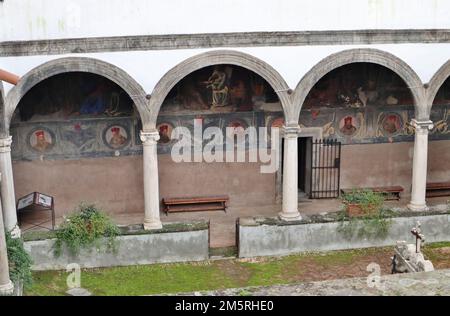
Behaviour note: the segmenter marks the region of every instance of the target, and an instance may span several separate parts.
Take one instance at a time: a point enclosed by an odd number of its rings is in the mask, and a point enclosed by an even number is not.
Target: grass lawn
[[[390,273],[390,259],[393,254],[392,247],[316,253],[309,253],[280,257],[269,257],[249,259],[229,259],[199,262],[168,264],[159,264],[123,267],[91,269],[82,270],[81,277],[81,285],[95,295],[143,295],[198,291],[252,286],[282,284],[354,277],[364,277],[368,275],[366,268],[369,263],[374,262],[380,265],[383,274]],[[69,274],[64,271],[34,272],[34,283],[32,287],[25,290],[25,295],[64,295],[67,290],[66,279]],[[450,268],[450,242],[445,243],[427,244],[424,250],[425,255],[432,260],[435,267],[441,269]]]

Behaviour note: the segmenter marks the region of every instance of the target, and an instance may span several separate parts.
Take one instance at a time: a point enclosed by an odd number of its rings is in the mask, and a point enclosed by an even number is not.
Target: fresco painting
[[[399,114],[390,112],[391,113],[386,113],[382,115],[381,124],[379,125],[384,135],[388,136],[392,136],[397,134],[402,131],[403,125],[402,119]]]
[[[40,128],[32,131],[29,136],[28,139],[29,144],[32,149],[38,152],[43,153],[48,151],[53,147],[54,143],[54,136],[53,136],[51,131],[45,128]]]
[[[162,144],[166,144],[170,142],[173,128],[173,125],[169,123],[164,122],[157,125],[157,127],[156,127],[159,133],[160,138],[158,142],[158,143]]]
[[[124,147],[128,144],[129,140],[129,134],[127,130],[124,126],[118,125],[112,125],[107,127],[104,131],[104,139],[107,145],[111,148],[115,149],[119,149]]]
[[[116,84],[100,76],[87,73],[79,73],[75,72],[56,75],[41,82],[31,89],[20,102],[18,106],[17,114],[14,118],[14,122],[39,121],[49,121],[74,118],[93,117],[107,117],[130,116],[133,114],[133,102],[126,92]]]
[[[390,70],[382,66],[368,63],[357,63],[343,66],[332,71],[326,75],[315,85],[306,98],[303,108],[306,109],[326,107],[363,108],[370,106],[382,106],[413,105],[413,99],[410,90],[399,76]]]
[[[190,74],[184,78],[170,91],[161,108],[161,113],[182,114],[187,114],[193,111],[199,111],[205,113],[219,113],[246,112],[258,110],[268,110],[281,111],[281,106],[275,92],[266,81],[259,76],[244,68],[232,65],[214,65],[216,66],[205,67]]]
[[[34,87],[21,101],[11,126],[11,133],[16,141],[13,142],[13,159],[38,160],[44,155],[49,159],[61,159],[86,157],[114,156],[119,149],[122,155],[142,155],[142,144],[138,135],[142,128],[138,115],[134,115],[133,101],[122,89],[113,83],[96,75],[80,73],[69,73],[48,79]],[[359,64],[339,68],[322,78],[310,92],[303,107],[299,121],[300,128],[320,127],[324,138],[338,139],[344,144],[413,141],[415,130],[410,123],[414,115],[413,99],[408,89],[397,75],[380,66]],[[156,127],[159,134],[158,154],[169,154],[174,143],[171,139],[173,128],[183,126],[194,132],[194,119],[202,119],[203,130],[212,126],[221,128],[234,127],[237,135],[249,126],[266,126],[283,128],[284,116],[277,94],[263,78],[243,68],[230,65],[220,65],[203,68],[192,73],[176,84],[163,103]],[[432,108],[431,119],[435,124],[430,133],[430,139],[447,139],[449,134],[450,96],[450,80],[447,80],[437,95],[435,103],[439,105]],[[203,141],[194,137],[193,142],[197,145]]]
[[[341,119],[340,123],[339,124],[339,130],[342,135],[347,136],[351,136],[355,134],[358,130],[359,124],[356,118],[353,116],[348,115]]]

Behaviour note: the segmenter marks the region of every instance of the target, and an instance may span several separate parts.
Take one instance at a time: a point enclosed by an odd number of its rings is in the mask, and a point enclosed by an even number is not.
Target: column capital
[[[150,132],[142,131],[140,133],[140,138],[144,145],[153,145],[157,143],[157,142],[160,138],[160,136],[158,132],[154,131]]]
[[[297,138],[301,130],[299,126],[297,125],[289,125],[287,126],[283,126],[283,133],[284,137],[291,138]]]
[[[430,120],[423,121],[419,121],[415,119],[413,119],[411,120],[411,124],[416,130],[420,129],[421,130],[425,130],[427,131],[432,129],[434,125],[434,123]]]
[[[9,152],[11,151],[12,137],[13,136],[7,136],[9,137],[1,138],[0,139],[0,153],[5,152]]]

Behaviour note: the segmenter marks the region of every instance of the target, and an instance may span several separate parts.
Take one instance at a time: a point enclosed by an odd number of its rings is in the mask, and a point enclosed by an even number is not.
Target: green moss
[[[198,221],[194,222],[172,223],[163,224],[163,229],[153,230],[144,230],[142,225],[118,226],[120,231],[120,235],[141,235],[152,234],[167,233],[176,232],[195,231],[208,229],[208,223],[203,221]],[[22,236],[24,241],[36,241],[56,238],[57,230],[53,231],[28,231],[23,233]]]
[[[278,284],[285,284],[304,281],[304,271],[311,277],[312,269],[319,280],[322,272],[339,271],[345,270],[345,267],[354,265],[376,256],[388,258],[393,251],[393,247],[375,248],[323,252],[305,253],[281,257],[272,257],[256,258],[246,262],[242,259],[233,259],[175,264],[160,264],[83,270],[81,276],[81,285],[95,295],[140,295],[178,293],[253,286],[268,286]],[[66,280],[68,273],[61,271],[34,272],[34,285],[26,291],[26,295],[64,295],[67,289]],[[449,255],[441,251],[440,247],[448,247],[450,243],[443,243],[427,244],[424,250],[427,256],[435,259],[434,264],[443,264],[446,268],[449,264]],[[249,294],[244,290],[241,295]],[[336,274],[336,278],[343,277]]]
[[[22,234],[22,238],[24,242],[29,241],[36,241],[49,239],[56,238],[56,232],[54,231],[27,231]]]
[[[444,241],[446,242],[441,242],[427,243],[425,244],[424,249],[430,248],[433,249],[439,248],[450,247],[450,241]]]
[[[237,247],[235,246],[231,246],[229,247],[224,247],[214,248],[210,248],[209,255],[212,256],[232,257],[236,257],[237,255]]]

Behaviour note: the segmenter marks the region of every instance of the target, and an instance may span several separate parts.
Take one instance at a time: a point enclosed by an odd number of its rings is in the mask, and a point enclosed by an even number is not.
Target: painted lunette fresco
[[[79,73],[70,73],[57,76],[38,85],[22,100],[11,127],[13,139],[12,156],[14,160],[59,159],[76,159],[84,157],[111,157],[143,154],[139,135],[141,125],[131,100],[121,88],[99,76]],[[398,76],[378,65],[358,64],[351,67],[344,66],[333,71],[321,79],[309,93],[302,110],[299,123],[301,127],[322,127],[324,138],[338,140],[345,144],[363,144],[414,141],[414,129],[410,124],[414,111],[410,92]],[[284,122],[280,104],[274,91],[261,77],[241,67],[223,65],[203,68],[187,76],[174,87],[162,105],[157,126],[160,135],[158,154],[169,154],[176,140],[171,140],[171,132],[178,126],[186,126],[194,136],[194,119],[201,119],[203,130],[211,126],[222,128],[224,136],[226,127],[263,127],[282,126]],[[446,81],[437,98],[430,117],[436,125],[429,135],[431,140],[450,139],[449,123],[450,103],[450,80]]]

